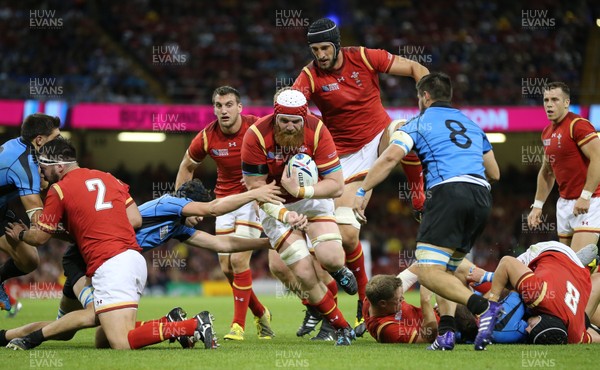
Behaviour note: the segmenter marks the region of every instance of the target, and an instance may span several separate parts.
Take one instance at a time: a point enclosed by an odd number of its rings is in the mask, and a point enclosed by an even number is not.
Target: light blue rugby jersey
[[[4,143],[0,148],[0,208],[6,207],[10,200],[19,196],[31,195],[40,193],[40,179],[39,168],[34,155],[34,149],[31,144],[27,144],[20,138],[15,138]]]
[[[139,245],[144,251],[146,251],[161,245],[172,238],[182,241],[186,241],[190,237],[197,231],[193,228],[185,226],[185,217],[182,216],[182,209],[193,200],[186,198],[181,198],[166,194],[156,199],[146,202],[139,206],[139,210],[142,216],[142,226],[136,233],[136,238]]]
[[[470,176],[475,178],[474,181],[488,187],[482,155],[493,149],[482,129],[457,109],[446,103],[436,102],[422,114],[414,118],[398,129],[407,133],[415,143],[413,148],[420,158],[424,173],[426,190],[440,183],[459,176]],[[397,139],[391,143],[401,146],[407,153],[412,149]]]

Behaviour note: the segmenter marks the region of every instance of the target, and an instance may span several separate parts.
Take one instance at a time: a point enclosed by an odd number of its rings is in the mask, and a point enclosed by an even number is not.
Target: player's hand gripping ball
[[[287,165],[286,169],[288,177],[291,177],[293,174],[293,170],[295,168],[299,187],[312,186],[318,182],[318,170],[316,164],[312,158],[308,154],[299,153],[290,158]]]

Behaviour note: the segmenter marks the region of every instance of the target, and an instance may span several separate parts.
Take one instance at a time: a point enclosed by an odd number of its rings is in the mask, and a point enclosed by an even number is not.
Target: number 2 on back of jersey
[[[85,181],[88,191],[92,192],[93,191],[97,191],[97,193],[95,205],[95,209],[98,211],[104,210],[112,208],[112,202],[105,202],[104,200],[106,192],[106,187],[102,180],[96,178],[94,179],[90,179]]]

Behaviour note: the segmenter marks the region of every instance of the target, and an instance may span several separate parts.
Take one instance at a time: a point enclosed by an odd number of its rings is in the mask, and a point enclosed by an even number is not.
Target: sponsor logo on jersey
[[[338,90],[340,89],[338,83],[336,83],[338,82],[326,85],[324,85],[323,84],[322,89],[324,92],[328,92]]]
[[[159,236],[160,240],[164,240],[167,236],[169,231],[169,226],[167,225],[163,226],[162,226],[159,231]]]
[[[229,154],[229,153],[228,149],[212,149],[211,152],[213,156],[221,157],[222,156],[228,156]]]

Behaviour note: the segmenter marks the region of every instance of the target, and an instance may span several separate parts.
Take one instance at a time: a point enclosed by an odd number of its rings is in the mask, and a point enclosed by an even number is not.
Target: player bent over
[[[40,195],[42,186],[35,152],[45,143],[60,135],[60,121],[58,117],[53,117],[39,113],[27,116],[22,125],[20,137],[8,141],[2,144],[0,151],[0,201],[0,210],[2,231],[8,222],[14,222],[16,216],[9,208],[9,203],[18,197],[32,223],[36,222],[41,213],[43,205]],[[0,310],[8,310],[10,316],[16,314],[19,303],[10,297],[5,290],[4,284],[8,279],[25,275],[36,269],[39,263],[39,258],[37,249],[22,242],[11,242],[2,234],[0,240],[0,250],[8,254],[10,258],[0,265]]]
[[[141,216],[135,203],[129,194],[127,186],[108,173],[78,167],[75,148],[65,140],[59,138],[48,142],[40,150],[39,162],[44,178],[53,184],[48,193],[45,206],[36,229],[28,230],[21,224],[10,224],[6,236],[36,246],[46,243],[54,233],[63,228],[74,238],[87,265],[86,276],[90,277],[94,291],[93,301],[96,314],[106,333],[108,341],[112,349],[133,349],[160,342],[170,338],[185,335],[204,341],[212,335],[212,326],[208,312],[202,312],[192,319],[178,322],[162,323],[158,320],[136,328],[137,306],[145,285],[147,274],[146,260],[141,256],[130,219],[135,220],[134,225],[141,226]]]
[[[136,233],[136,239],[143,252],[149,251],[173,238],[192,246],[211,250],[222,253],[228,253],[270,247],[268,239],[249,240],[228,236],[214,236],[187,226],[189,219],[206,216],[217,216],[238,208],[251,201],[272,201],[283,200],[276,195],[280,193],[275,184],[269,184],[251,191],[222,198],[211,201],[210,193],[197,178],[183,184],[174,195],[166,194],[139,206],[143,225]],[[63,289],[63,295],[57,321],[29,324],[23,327],[0,332],[0,345],[7,344],[14,349],[33,349],[47,339],[61,340],[70,340],[77,330],[98,326],[91,302],[93,298],[93,288],[89,280],[85,278],[86,264],[76,246],[71,246],[62,258],[66,279]],[[187,314],[180,308],[175,308],[165,317],[171,321],[183,321]],[[184,348],[192,348],[195,342],[193,337],[180,336],[176,338]],[[208,339],[204,347],[212,348],[214,344]],[[105,342],[103,331],[96,341]]]
[[[514,287],[520,294],[525,304],[529,307],[532,314],[536,315],[529,319],[530,336],[544,336],[547,343],[559,344],[570,343],[591,343],[591,337],[586,328],[585,308],[589,298],[591,289],[591,283],[589,273],[573,250],[564,244],[554,241],[535,243],[524,253],[517,258],[509,256],[503,257],[495,271],[489,296],[489,301],[497,301],[502,290],[508,286]],[[491,336],[491,332],[486,333],[486,340]]]

